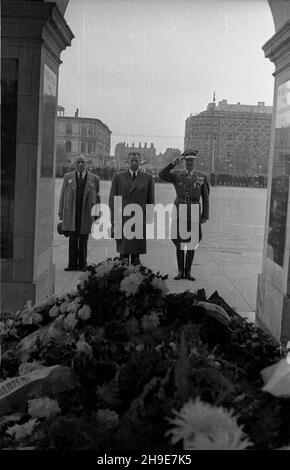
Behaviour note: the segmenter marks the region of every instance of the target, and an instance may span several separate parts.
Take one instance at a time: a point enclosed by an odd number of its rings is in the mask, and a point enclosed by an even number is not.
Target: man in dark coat
[[[115,174],[113,178],[109,198],[109,205],[111,213],[112,235],[116,240],[116,249],[122,259],[129,262],[129,256],[131,257],[130,262],[133,264],[140,264],[139,254],[146,254],[146,205],[152,205],[153,209],[154,199],[154,180],[152,176],[140,170],[140,153],[132,151],[129,155],[129,169]],[[126,233],[126,226],[130,225],[129,221],[133,216],[137,224],[133,224],[131,234],[133,231],[135,236],[131,236]],[[128,207],[131,203],[138,211],[134,211],[134,207]]]
[[[179,206],[184,205],[187,215],[186,220],[187,224],[186,226],[188,234],[192,231],[191,210],[191,205],[196,203],[199,207],[199,212],[200,216],[199,223],[199,242],[202,238],[201,225],[209,219],[209,185],[205,174],[194,169],[194,163],[197,157],[198,150],[187,149],[160,172],[159,175],[164,181],[173,183],[176,191],[176,198],[174,202],[176,209],[177,229],[175,234],[172,230],[171,238],[176,247],[176,252],[178,269],[178,273],[174,280],[185,279],[193,281],[196,279],[191,274],[191,268],[195,252],[190,246],[191,236],[184,238],[181,233],[182,215]],[[178,163],[185,159],[185,169],[182,171],[172,171]],[[184,244],[187,244],[186,260],[184,253]],[[200,198],[202,198],[202,211],[200,205]]]
[[[65,174],[63,182],[59,204],[59,217],[62,222],[62,230],[69,233],[69,261],[68,266],[63,270],[68,271],[80,270],[85,272],[87,264],[87,247],[88,239],[95,217],[91,216],[92,207],[100,202],[99,191],[100,180],[98,176],[86,170],[86,161],[84,156],[81,154],[75,158],[75,164],[76,170]]]

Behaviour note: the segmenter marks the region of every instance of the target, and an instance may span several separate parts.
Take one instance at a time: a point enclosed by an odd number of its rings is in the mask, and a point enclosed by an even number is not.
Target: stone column
[[[275,65],[274,75],[275,79],[274,98],[271,143],[269,166],[264,247],[262,272],[258,278],[257,307],[257,324],[267,329],[278,341],[287,342],[290,338],[290,190],[289,186],[290,176],[290,0],[268,0],[273,16],[276,33],[263,47],[265,54]]]
[[[61,51],[71,44],[73,35],[63,16],[68,1],[62,0],[58,2],[3,0],[2,5],[2,71],[1,80],[2,102],[2,128],[1,145],[2,151],[1,174],[1,208],[2,212],[1,227],[1,309],[15,310],[26,300],[37,302],[54,292],[54,266],[52,261],[54,202],[55,172],[55,144],[58,73]]]

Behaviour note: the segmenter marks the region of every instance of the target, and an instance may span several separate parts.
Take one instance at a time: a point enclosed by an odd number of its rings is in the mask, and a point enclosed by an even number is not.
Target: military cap
[[[195,159],[197,158],[198,150],[192,149],[187,149],[180,155],[186,158],[184,159],[191,159],[191,158]]]

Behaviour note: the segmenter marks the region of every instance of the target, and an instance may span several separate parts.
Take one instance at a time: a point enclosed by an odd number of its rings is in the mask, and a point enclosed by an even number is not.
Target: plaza
[[[264,234],[266,203],[266,189],[235,187],[211,187],[210,200],[210,219],[203,227],[203,238],[196,252],[192,271],[197,280],[192,282],[186,280],[174,281],[173,277],[177,270],[174,244],[169,240],[147,240],[147,254],[142,256],[142,263],[155,271],[159,271],[163,274],[168,274],[167,284],[172,292],[193,291],[203,288],[208,296],[216,290],[225,300],[243,316],[253,320],[256,303],[257,279],[262,266],[262,257]],[[56,184],[54,213],[55,217],[54,230],[53,255],[56,271],[55,293],[59,295],[76,287],[80,274],[79,272],[64,272],[68,258],[68,239],[58,234],[56,228],[58,221],[58,203],[61,189],[62,179],[57,179]],[[90,236],[88,248],[88,263],[98,263],[104,259],[117,256],[114,240],[95,240]],[[155,202],[166,205],[174,201],[175,191],[171,184],[156,183],[155,188]],[[107,181],[101,181],[101,203],[107,203],[111,182]]]

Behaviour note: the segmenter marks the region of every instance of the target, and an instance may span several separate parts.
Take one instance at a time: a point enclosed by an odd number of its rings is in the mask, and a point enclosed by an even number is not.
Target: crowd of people
[[[217,185],[226,186],[237,186],[252,187],[263,188],[267,187],[267,175],[237,175],[222,173],[216,174],[212,173],[210,176],[210,184],[213,186]]]
[[[235,186],[246,187],[267,188],[267,175],[238,175],[223,173],[211,173],[209,176],[210,186]],[[101,180],[112,181],[114,175],[118,170],[112,167],[93,167],[92,165],[88,165],[88,170],[94,174],[99,176]],[[59,177],[63,177],[66,172],[73,171],[73,164],[67,164],[62,166],[62,168],[58,169],[56,176]],[[154,169],[146,169],[146,173],[151,174],[156,182],[160,183],[164,182],[159,175],[159,171]]]

